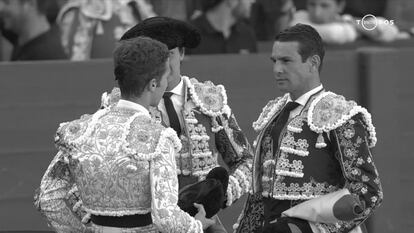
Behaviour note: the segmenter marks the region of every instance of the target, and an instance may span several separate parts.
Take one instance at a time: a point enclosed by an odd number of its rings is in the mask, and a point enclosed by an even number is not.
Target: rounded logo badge
[[[367,14],[360,20],[356,20],[357,24],[362,26],[362,28],[368,31],[371,31],[377,28],[378,25],[392,25],[394,24],[394,20],[390,20],[379,18],[381,19],[376,19],[378,18],[371,14]]]

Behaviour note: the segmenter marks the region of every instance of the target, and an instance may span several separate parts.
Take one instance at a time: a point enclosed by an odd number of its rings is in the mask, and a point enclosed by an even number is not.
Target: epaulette
[[[107,113],[109,109],[102,109],[91,115],[92,114],[83,114],[80,118],[69,122],[65,122],[60,124],[55,136],[55,142],[56,146],[60,149],[64,149],[74,145],[80,145],[83,140],[90,135],[93,129],[90,125],[94,123],[98,119],[102,116]]]
[[[177,136],[176,132],[170,128],[166,128],[141,113],[132,112],[126,114],[124,122],[125,126],[121,133],[113,139],[124,153],[133,156],[138,160],[151,160],[163,154],[167,154],[169,149],[167,141],[173,146],[177,153],[181,148],[181,143]],[[78,119],[70,122],[62,123],[56,133],[55,142],[59,150],[66,151],[70,151],[78,149],[84,146],[88,146],[95,147],[94,141],[99,136],[94,134],[97,128],[106,127],[105,125],[100,124],[100,120],[105,114],[109,114],[113,111],[122,111],[124,110],[106,108],[97,111],[94,115],[85,115]],[[108,143],[112,141],[110,136],[105,140],[109,140]],[[114,128],[111,124],[108,128]],[[116,116],[121,115],[117,113]]]
[[[368,137],[369,141],[369,146],[374,147],[377,140],[376,135],[375,128],[372,123],[371,114],[364,108],[356,104],[356,102],[346,100],[343,96],[330,92],[324,92],[313,100],[309,108],[307,116],[308,123],[311,130],[318,133],[328,132],[337,128],[343,125],[348,121],[354,116],[360,113],[365,124],[366,129],[369,135]]]
[[[189,93],[192,100],[196,106],[200,108],[203,113],[211,117],[216,117],[224,114],[229,117],[231,113],[231,110],[227,104],[227,96],[226,91],[223,85],[215,85],[210,81],[200,82],[194,78],[190,78],[183,76],[184,83],[189,89]]]
[[[273,116],[282,110],[287,100],[288,100],[289,94],[285,94],[285,95],[269,101],[263,108],[261,114],[260,114],[258,119],[254,122],[253,121],[253,125],[254,130],[258,132],[262,130],[272,118]]]

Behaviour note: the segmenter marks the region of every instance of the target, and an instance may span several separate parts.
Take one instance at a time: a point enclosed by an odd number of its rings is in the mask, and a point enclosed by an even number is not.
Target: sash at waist
[[[102,226],[113,227],[128,228],[141,227],[146,226],[152,224],[152,220],[151,213],[146,213],[148,214],[137,214],[133,215],[117,216],[109,216],[91,215],[91,220],[94,224]]]

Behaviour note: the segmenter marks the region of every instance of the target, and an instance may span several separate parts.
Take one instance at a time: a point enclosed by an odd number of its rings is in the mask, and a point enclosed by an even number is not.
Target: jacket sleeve
[[[160,150],[158,155],[153,159],[150,171],[152,203],[152,207],[154,223],[161,232],[173,232],[202,233],[203,230],[201,222],[192,217],[187,213],[180,209],[178,205],[178,179],[176,173],[175,151],[172,143],[170,139],[167,138],[159,143]]]
[[[59,151],[49,166],[41,181],[40,188],[36,191],[35,198],[35,206],[47,220],[50,226],[57,232],[67,233],[70,232],[83,232],[86,230],[86,226],[82,222],[82,215],[86,214],[82,213],[78,196],[75,196],[76,191],[76,187],[71,176],[67,160],[65,158],[64,152]]]
[[[223,129],[217,132],[215,136],[217,148],[223,159],[229,169],[229,183],[227,191],[227,200],[226,205],[229,206],[242,196],[251,190],[252,178],[252,173],[253,153],[250,144],[240,128],[233,113],[230,117],[220,116],[218,120],[222,125]]]
[[[341,166],[344,177],[346,181],[344,188],[348,189],[353,198],[358,201],[361,208],[358,213],[354,213],[356,217],[349,221],[342,221],[332,224],[315,224],[321,232],[332,233],[337,233],[348,232],[366,220],[381,203],[383,199],[382,189],[377,169],[376,169],[371,152],[368,146],[367,132],[364,123],[361,118],[361,115],[356,115],[341,126],[331,132],[331,140],[336,151],[335,154]],[[341,211],[334,206],[332,211],[338,213]]]

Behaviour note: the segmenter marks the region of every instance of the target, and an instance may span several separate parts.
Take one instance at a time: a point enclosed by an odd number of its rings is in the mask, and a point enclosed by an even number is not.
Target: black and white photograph
[[[0,0],[0,233],[317,233],[414,233],[414,156],[410,146],[414,141],[414,1],[410,0]]]

